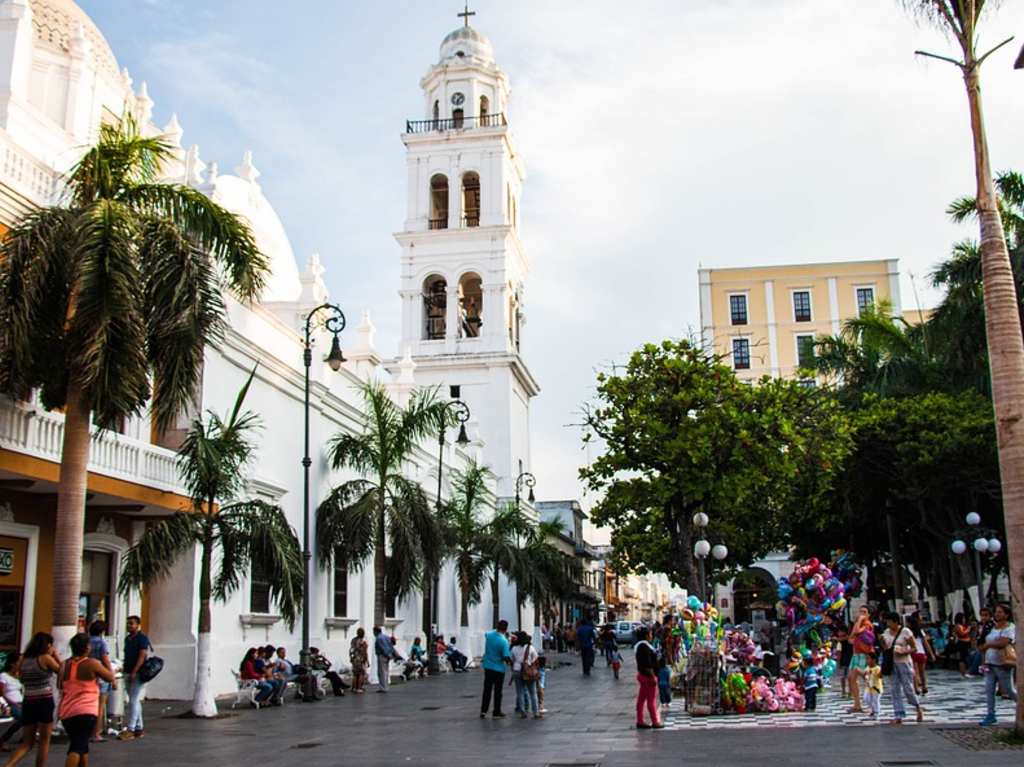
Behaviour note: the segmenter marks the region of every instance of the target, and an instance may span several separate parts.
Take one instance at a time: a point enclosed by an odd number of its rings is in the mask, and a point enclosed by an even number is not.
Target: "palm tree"
[[[563,531],[563,523],[558,520],[550,520],[530,527],[523,539],[520,553],[511,576],[516,584],[518,629],[522,630],[522,609],[528,597],[534,603],[534,626],[541,626],[541,605],[549,602],[551,598],[567,597],[572,589],[571,573],[567,571],[566,558],[552,545],[551,540],[558,537]]]
[[[219,339],[223,329],[223,282],[245,301],[260,295],[268,265],[244,222],[188,186],[160,182],[162,168],[172,157],[172,146],[162,138],[143,136],[130,118],[118,124],[102,126],[98,141],[67,175],[64,203],[27,214],[5,235],[0,246],[0,390],[21,398],[38,387],[45,408],[62,408],[65,416],[58,495],[54,560],[53,632],[60,642],[69,639],[77,624],[91,422],[105,427],[141,412],[150,401],[157,429],[166,429],[192,400],[201,373],[204,346]]]
[[[444,543],[439,521],[421,487],[401,474],[402,467],[422,440],[437,433],[452,418],[445,403],[437,399],[435,389],[415,391],[405,408],[399,407],[380,383],[370,382],[363,387],[367,423],[363,434],[340,433],[331,440],[329,451],[333,469],[351,468],[364,477],[346,482],[331,491],[317,509],[317,548],[320,567],[327,570],[336,561],[349,568],[358,569],[372,554],[374,571],[374,625],[384,625],[387,597],[403,598],[420,585],[424,572],[436,572],[443,555]]]
[[[985,129],[980,84],[980,68],[985,59],[1009,40],[981,55],[977,52],[978,26],[986,0],[902,0],[906,6],[934,23],[957,42],[963,58],[937,57],[953,64],[961,71],[966,89],[972,135],[976,185],[976,206],[980,229],[980,245],[983,277],[986,333],[996,425],[1010,578],[1018,609],[1023,606],[1020,595],[1024,590],[1024,346],[1017,294],[997,199]],[[1024,735],[1024,695],[1017,702],[1015,726],[1018,735]],[[1024,653],[1019,653],[1017,667],[1018,678],[1024,678]]]
[[[926,326],[911,326],[902,319],[891,314],[891,305],[882,300],[878,306],[864,311],[860,316],[846,320],[839,335],[818,337],[815,344],[814,368],[816,372],[842,383],[840,395],[854,405],[864,393],[872,393],[884,396],[903,396],[942,388],[945,382],[944,373],[934,360],[928,343],[929,337]]]
[[[481,602],[483,587],[488,578],[489,562],[486,555],[489,542],[487,524],[481,519],[481,513],[487,505],[487,482],[494,476],[488,468],[471,462],[464,471],[452,470],[452,496],[443,509],[447,554],[454,562],[460,593],[460,626],[466,629],[469,625],[469,608]]]
[[[521,511],[513,502],[496,511],[494,516],[487,524],[484,531],[484,552],[486,567],[490,577],[492,604],[492,626],[496,627],[500,618],[500,576],[502,571],[511,574],[517,569],[521,551],[519,544],[520,538],[529,534],[530,524]]]
[[[251,374],[226,421],[210,411],[207,421],[194,420],[178,454],[178,468],[192,498],[192,507],[149,526],[136,544],[125,554],[119,588],[121,595],[164,578],[179,559],[191,556],[198,544],[201,554],[196,678],[192,707],[195,716],[214,717],[217,711],[210,682],[211,598],[223,602],[239,587],[242,574],[251,570],[266,573],[271,595],[289,627],[293,627],[301,600],[303,581],[303,565],[299,543],[281,508],[256,500],[236,500],[245,488],[245,468],[254,451],[252,433],[260,426],[256,414],[240,410],[252,380]],[[220,551],[219,568],[214,578],[212,561],[215,549]]]

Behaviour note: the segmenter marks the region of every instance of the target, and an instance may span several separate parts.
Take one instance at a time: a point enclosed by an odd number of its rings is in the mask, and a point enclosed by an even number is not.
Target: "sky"
[[[594,397],[594,373],[646,342],[688,335],[699,328],[697,268],[898,257],[904,309],[933,306],[941,296],[929,283],[929,272],[956,240],[976,235],[972,227],[951,225],[944,211],[951,199],[975,191],[969,127],[963,83],[953,66],[913,55],[916,49],[952,54],[951,42],[905,15],[898,0],[788,0],[509,2],[477,0],[472,25],[489,37],[513,88],[509,121],[528,172],[520,210],[521,237],[534,265],[527,282],[522,354],[543,388],[532,409],[533,466],[539,500],[579,498],[589,506],[576,474],[586,457],[578,428],[580,404]],[[424,118],[418,80],[437,59],[440,40],[461,22],[455,0],[350,2],[339,0],[80,0],[137,84],[147,81],[158,125],[177,112],[187,144],[198,143],[201,157],[227,171],[251,148],[263,190],[284,222],[301,267],[309,253],[320,252],[332,296],[352,318],[369,307],[382,354],[399,354],[399,248],[391,236],[403,226],[405,199],[404,120]],[[1020,40],[993,55],[982,73],[993,168],[1024,170],[1024,72],[1011,70]],[[1024,30],[1024,4],[1007,2],[985,22],[980,43],[985,48]]]

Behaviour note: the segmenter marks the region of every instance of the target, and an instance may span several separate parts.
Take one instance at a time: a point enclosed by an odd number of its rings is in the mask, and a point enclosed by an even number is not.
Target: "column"
[[[840,321],[840,313],[837,282],[836,277],[828,277],[829,314],[832,335],[838,336],[841,330]]]
[[[777,325],[774,303],[774,283],[771,279],[764,282],[766,313],[769,353],[769,361],[772,377],[779,377],[780,371],[778,354]]]

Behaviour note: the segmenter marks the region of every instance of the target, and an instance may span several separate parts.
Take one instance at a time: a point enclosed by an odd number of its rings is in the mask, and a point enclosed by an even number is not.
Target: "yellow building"
[[[701,329],[703,346],[723,356],[742,380],[756,380],[763,376],[792,377],[808,364],[814,352],[815,336],[839,334],[843,322],[881,301],[889,301],[894,317],[902,314],[899,287],[898,259],[881,260],[699,270]]]

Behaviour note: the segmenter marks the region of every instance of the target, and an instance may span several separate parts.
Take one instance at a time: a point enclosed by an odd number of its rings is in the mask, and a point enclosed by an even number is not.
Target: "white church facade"
[[[351,475],[329,469],[323,445],[338,431],[359,432],[364,424],[359,385],[381,379],[400,403],[416,386],[437,386],[446,397],[453,386],[470,411],[468,446],[458,445],[450,429],[438,455],[438,439],[425,441],[404,470],[433,496],[439,458],[444,463],[442,494],[448,494],[447,474],[473,460],[489,465],[496,475],[491,500],[494,506],[513,496],[516,478],[530,467],[529,402],[540,390],[523,358],[524,294],[529,262],[519,236],[518,215],[524,172],[508,123],[509,85],[486,38],[466,23],[444,38],[437,61],[422,80],[423,120],[410,120],[403,137],[408,172],[407,213],[396,238],[401,262],[401,336],[390,358],[379,351],[369,314],[346,306],[350,327],[340,336],[347,361],[336,373],[323,361],[330,335],[318,335],[311,375],[312,513],[318,500]],[[57,203],[60,179],[107,121],[130,112],[149,135],[163,134],[174,144],[176,160],[165,172],[167,180],[192,186],[246,219],[273,268],[266,291],[256,304],[244,305],[227,296],[229,325],[224,342],[206,352],[199,408],[224,413],[255,364],[256,378],[246,403],[264,422],[248,483],[249,494],[280,505],[302,538],[303,370],[302,324],[307,312],[329,299],[323,273],[342,255],[309,256],[300,270],[285,228],[263,191],[254,159],[247,151],[231,173],[203,160],[174,115],[163,128],[153,124],[153,103],[144,83],[136,88],[93,21],[70,0],[1,0],[0,5],[0,233],[33,208]],[[146,415],[92,438],[80,619],[105,618],[119,647],[126,615],[139,613],[157,650],[172,671],[155,679],[148,695],[165,698],[190,698],[195,672],[198,561],[180,563],[169,578],[126,600],[116,594],[120,557],[153,519],[177,512],[189,502],[174,465],[181,429],[157,435]],[[0,404],[0,550],[11,551],[6,572],[0,567],[0,652],[20,649],[33,632],[50,628],[54,523],[63,418],[32,400],[1,399]],[[235,688],[231,673],[248,646],[273,643],[298,656],[300,635],[281,621],[259,575],[253,573],[227,602],[213,605],[213,689],[220,694]],[[347,660],[349,642],[357,627],[372,628],[373,569],[323,571],[314,566],[310,596],[311,643],[337,662]],[[469,629],[459,630],[457,583],[449,566],[441,576],[437,628],[477,655],[492,618],[489,602],[471,609]],[[422,630],[422,597],[415,595],[396,605],[387,622],[403,651]],[[501,616],[516,623],[515,591],[503,582]],[[521,614],[532,622],[530,605]]]

